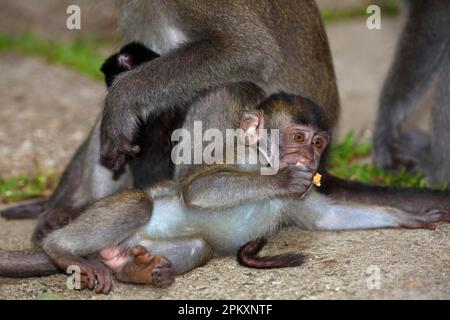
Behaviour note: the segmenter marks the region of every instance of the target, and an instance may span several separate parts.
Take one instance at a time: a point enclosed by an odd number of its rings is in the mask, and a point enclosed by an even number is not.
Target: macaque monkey
[[[94,290],[98,293],[107,293],[112,289],[112,271],[119,281],[165,287],[173,283],[175,274],[186,272],[205,263],[214,256],[235,254],[242,265],[258,268],[284,267],[300,265],[304,258],[298,254],[290,254],[268,257],[257,256],[267,239],[283,226],[291,225],[306,229],[327,230],[339,230],[392,227],[419,228],[432,228],[434,223],[440,221],[450,221],[450,213],[434,207],[450,208],[450,198],[448,192],[418,191],[428,197],[427,209],[422,209],[418,204],[413,190],[395,192],[397,203],[408,202],[417,208],[408,212],[394,207],[370,204],[371,194],[366,194],[366,204],[336,199],[321,192],[310,184],[314,174],[318,170],[321,157],[330,140],[330,127],[319,106],[307,98],[283,94],[276,94],[263,101],[254,109],[240,109],[240,128],[245,135],[237,142],[245,145],[246,149],[257,148],[263,156],[256,166],[245,162],[245,153],[243,159],[236,158],[236,164],[208,165],[179,181],[163,182],[143,190],[129,190],[98,201],[84,211],[82,215],[70,224],[49,234],[44,240],[42,247],[44,251],[58,267],[64,270],[71,265],[78,265],[82,273],[82,287]],[[271,144],[270,151],[279,150],[279,171],[274,175],[261,175],[260,167],[273,166],[272,159],[264,150],[259,150],[261,143],[250,145],[250,141],[260,140],[264,129],[280,129],[279,141]],[[39,271],[45,272],[54,267],[50,261],[48,266]],[[379,193],[389,193],[394,191],[384,187]],[[309,189],[303,192],[305,184]]]
[[[450,182],[450,146],[448,142],[450,138],[450,131],[448,127],[450,117],[450,1],[433,0],[425,1],[416,1],[411,0],[406,1],[407,19],[399,40],[393,62],[384,84],[380,97],[378,115],[374,135],[374,161],[376,165],[384,169],[396,169],[405,168],[412,171],[423,171],[429,183],[439,185]],[[417,109],[422,98],[430,88],[434,89],[431,100],[431,129],[429,134],[421,131],[417,128],[410,128],[406,127],[407,122]]]
[[[38,245],[48,233],[73,221],[87,207],[98,200],[128,188],[145,188],[164,179],[180,179],[187,173],[186,166],[175,167],[171,159],[171,132],[176,128],[192,126],[192,121],[208,119],[208,127],[219,128],[225,124],[219,122],[224,118],[237,118],[241,116],[234,108],[236,101],[255,106],[263,98],[280,91],[307,96],[325,108],[325,115],[331,126],[336,124],[339,112],[339,100],[334,71],[327,39],[317,6],[313,0],[239,0],[227,2],[202,0],[118,1],[119,19],[125,43],[138,41],[160,56],[150,60],[115,77],[106,77],[110,86],[103,114],[98,120],[88,139],[81,146],[66,169],[56,191],[49,200],[6,209],[1,214],[7,218],[22,218],[39,217],[32,239]],[[122,65],[129,64],[125,58]]]

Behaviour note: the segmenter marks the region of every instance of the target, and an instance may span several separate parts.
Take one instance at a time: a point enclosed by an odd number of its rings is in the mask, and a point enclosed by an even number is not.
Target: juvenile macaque
[[[301,255],[290,254],[270,257],[257,257],[258,253],[267,239],[283,226],[289,225],[309,229],[332,230],[392,227],[431,228],[433,223],[439,221],[450,221],[450,215],[446,212],[435,210],[408,212],[395,208],[335,200],[318,192],[314,187],[303,193],[305,184],[309,186],[330,139],[329,127],[319,107],[310,100],[297,96],[282,95],[271,96],[257,106],[256,110],[241,110],[242,118],[239,126],[250,140],[260,139],[263,129],[280,129],[280,139],[278,145],[270,147],[279,149],[279,172],[274,175],[260,175],[259,166],[246,165],[244,159],[237,159],[237,165],[209,165],[178,182],[170,181],[158,184],[143,191],[135,190],[126,191],[98,201],[69,225],[52,233],[44,239],[42,247],[55,264],[63,270],[72,265],[78,265],[82,272],[82,287],[94,290],[98,293],[107,293],[112,289],[112,271],[119,281],[164,287],[173,283],[175,274],[186,272],[205,263],[214,256],[236,254],[240,263],[254,268],[268,268],[300,265],[303,261]],[[450,208],[448,193],[427,191],[429,199]],[[406,196],[400,192],[397,196],[398,201],[415,201],[413,192]],[[248,139],[240,141],[248,148],[260,146],[247,144]],[[261,161],[260,166],[268,165],[266,161]]]

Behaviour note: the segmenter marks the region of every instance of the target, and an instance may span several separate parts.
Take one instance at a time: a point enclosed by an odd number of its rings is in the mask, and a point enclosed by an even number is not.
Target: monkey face
[[[242,117],[240,126],[245,136],[245,144],[255,143],[261,139],[261,131],[266,129],[264,125],[269,124],[269,128],[279,130],[278,152],[279,156],[279,169],[291,165],[297,165],[299,164],[305,168],[314,172],[318,169],[322,155],[330,140],[330,134],[313,124],[305,124],[303,118],[298,117],[299,111],[295,109],[291,110],[285,108],[276,112],[272,112],[268,115],[261,111],[244,112]],[[305,114],[304,110],[300,110],[301,114]]]
[[[330,135],[326,132],[311,126],[299,124],[293,124],[280,129],[280,168],[291,165],[295,165],[299,163],[312,171],[317,171],[323,151],[326,149],[330,139]]]

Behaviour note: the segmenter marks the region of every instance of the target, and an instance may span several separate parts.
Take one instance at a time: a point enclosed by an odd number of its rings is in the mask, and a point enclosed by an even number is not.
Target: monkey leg
[[[73,265],[78,265],[88,281],[88,288],[105,293],[110,291],[110,269],[104,265],[99,263],[94,264],[91,260],[82,258],[95,254],[106,248],[117,246],[132,237],[140,227],[147,223],[151,215],[152,203],[144,191],[130,190],[102,199],[83,212],[78,218],[68,225],[49,234],[42,242],[42,248],[57,266],[64,270]],[[96,281],[93,287],[92,282],[95,277]]]
[[[400,133],[397,141],[392,145],[393,163],[393,169],[405,169],[409,172],[418,174],[421,173],[426,166],[430,151],[430,135],[416,128],[411,128]]]
[[[37,225],[33,234],[33,241],[39,244],[47,234],[66,225],[78,217],[83,210],[96,200],[101,199],[125,188],[132,186],[132,178],[129,173],[122,175],[120,179],[114,180],[112,172],[104,167],[99,163],[100,155],[100,139],[99,135],[100,125],[100,121],[98,121],[88,139],[79,149],[73,158],[63,175],[57,189],[45,206],[45,211],[38,218]]]
[[[436,71],[443,68],[443,57],[445,56],[448,44],[448,32],[449,26],[448,19],[444,18],[450,7],[447,1],[437,1],[432,4],[418,1],[410,1],[408,18],[398,44],[395,58],[384,84],[381,95],[374,137],[374,161],[377,166],[388,169],[402,166],[405,161],[409,163],[418,161],[413,157],[407,160],[405,154],[400,154],[401,151],[396,149],[395,145],[402,142],[401,135],[402,127],[409,115],[413,113],[417,107],[421,97],[430,86]],[[415,141],[411,139],[412,149],[416,148]],[[447,142],[443,137],[436,137]],[[437,117],[443,117],[439,113]],[[446,88],[448,92],[448,82]]]
[[[169,241],[149,240],[139,241],[140,246],[133,247],[128,250],[121,249],[119,246],[104,249],[100,252],[100,256],[103,262],[116,272],[116,276],[119,281],[130,283],[152,284],[158,287],[167,287],[173,283],[175,274],[182,274],[207,263],[212,257],[212,248],[202,239],[181,239]]]
[[[446,54],[439,74],[437,80],[436,90],[434,94],[432,105],[432,132],[431,155],[431,161],[428,161],[428,166],[426,170],[426,174],[427,178],[430,183],[440,185],[450,181],[450,165],[448,160],[450,159],[450,148],[449,144],[450,138],[450,131],[448,127],[450,120],[450,38],[447,44]]]
[[[128,249],[124,249],[117,246],[115,247],[106,248],[100,251],[99,255],[103,262],[114,271],[118,280],[125,283],[144,284],[151,284],[157,287],[164,288],[169,286],[174,282],[175,274],[170,262],[166,257],[151,255],[149,251],[144,247],[140,246],[135,246]]]

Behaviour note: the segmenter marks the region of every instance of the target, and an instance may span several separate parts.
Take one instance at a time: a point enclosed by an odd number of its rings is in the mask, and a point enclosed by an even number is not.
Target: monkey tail
[[[267,243],[267,240],[261,238],[247,243],[240,248],[237,255],[237,259],[240,264],[247,267],[261,269],[268,269],[290,267],[294,267],[299,266],[303,264],[305,260],[305,256],[301,254],[297,254],[291,253],[271,256],[259,257],[257,255]]]
[[[0,277],[9,277],[20,278],[38,276],[44,276],[56,274],[62,272],[41,249],[32,249],[34,250],[14,251],[0,251]]]
[[[28,203],[11,207],[0,211],[1,216],[6,219],[33,219],[38,217],[40,213],[44,211],[47,203],[47,199],[39,199]]]

